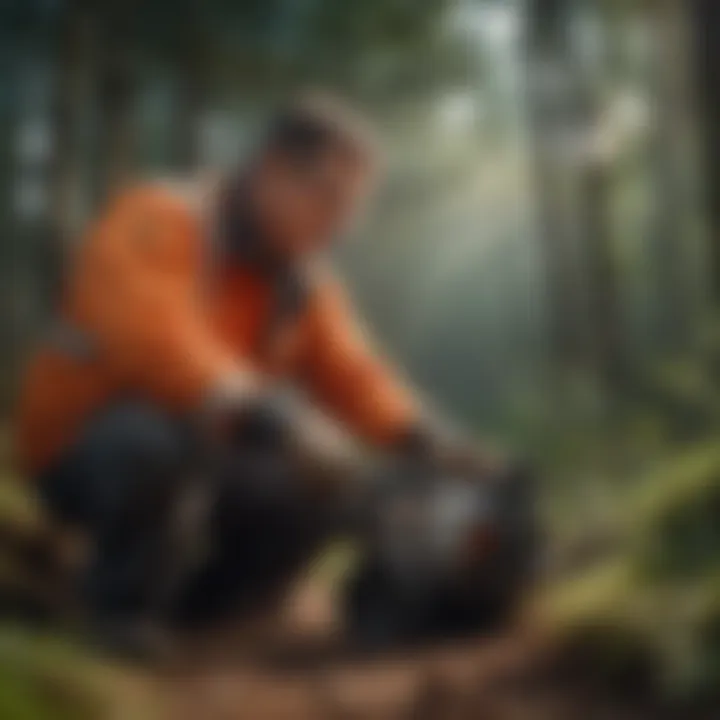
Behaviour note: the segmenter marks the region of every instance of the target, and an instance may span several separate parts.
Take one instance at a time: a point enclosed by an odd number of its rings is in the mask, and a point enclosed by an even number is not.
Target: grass
[[[717,688],[720,681],[720,447],[713,443],[696,448],[651,474],[617,508],[615,522],[623,541],[613,545],[606,555],[573,577],[564,579],[545,590],[537,609],[539,622],[556,644],[581,645],[586,658],[593,658],[596,673],[618,665],[620,657],[645,658],[647,667],[657,666],[660,692],[668,696],[692,696]]]

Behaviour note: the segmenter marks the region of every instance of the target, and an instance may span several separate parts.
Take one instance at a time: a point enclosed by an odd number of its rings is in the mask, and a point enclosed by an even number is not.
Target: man
[[[374,182],[374,152],[366,130],[347,111],[329,100],[315,98],[297,103],[275,117],[251,163],[205,191],[161,184],[132,188],[110,202],[80,248],[56,324],[27,373],[18,422],[18,449],[28,471],[37,478],[43,499],[54,515],[84,527],[94,540],[95,552],[86,577],[85,598],[99,619],[134,620],[155,612],[173,552],[166,527],[185,485],[181,479],[212,462],[207,447],[219,447],[218,438],[241,446],[253,431],[260,440],[291,424],[275,391],[283,380],[290,380],[354,434],[383,449],[443,465],[483,462],[472,449],[434,433],[414,395],[370,348],[352,315],[340,284],[316,259],[350,223]],[[232,472],[215,472],[211,506],[214,560],[205,566],[185,596],[183,614],[208,616],[239,606],[248,587],[272,587],[304,558],[318,520],[291,479],[278,480],[279,473],[247,465]]]

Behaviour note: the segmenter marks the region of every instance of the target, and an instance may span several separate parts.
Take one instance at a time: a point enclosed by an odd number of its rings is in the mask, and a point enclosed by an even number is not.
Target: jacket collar
[[[272,250],[273,244],[266,230],[262,225],[252,204],[250,188],[252,177],[250,170],[228,178],[221,184],[216,212],[216,254],[221,263],[236,263],[250,268],[260,274],[270,276],[283,275],[289,270],[288,263]]]

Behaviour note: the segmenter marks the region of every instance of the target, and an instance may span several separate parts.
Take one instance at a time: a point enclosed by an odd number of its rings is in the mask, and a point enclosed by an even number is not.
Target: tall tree
[[[657,0],[649,8],[653,43],[652,72],[653,110],[652,155],[654,164],[652,176],[653,190],[652,256],[651,262],[655,288],[653,302],[656,309],[655,337],[666,349],[675,349],[687,340],[693,288],[696,284],[690,276],[691,241],[695,239],[688,231],[690,206],[689,161],[693,155],[689,140],[693,133],[691,77],[688,61],[689,49],[687,5],[683,0]]]
[[[715,0],[689,0],[688,6],[691,14],[692,40],[691,45],[694,49],[694,62],[699,105],[703,112],[702,124],[703,140],[704,174],[706,181],[706,209],[709,227],[708,265],[713,299],[716,305],[720,304],[720,84],[717,80],[720,76],[720,4]]]
[[[572,62],[569,40],[568,23],[571,4],[568,0],[529,0],[527,7],[527,47],[528,112],[533,152],[533,172],[539,236],[545,268],[547,306],[550,340],[551,364],[562,372],[580,361],[582,353],[582,322],[578,289],[578,270],[567,218],[567,174],[562,150],[568,139],[568,108],[571,78],[569,72]]]
[[[584,242],[583,247],[588,315],[588,360],[608,399],[612,399],[624,382],[627,369],[625,357],[617,262],[610,230],[609,193],[612,180],[613,158],[591,152],[582,159],[577,169],[579,202],[580,228]]]
[[[56,273],[60,273],[75,240],[84,197],[81,145],[81,126],[83,113],[89,101],[96,54],[97,20],[96,9],[92,0],[67,0],[60,6],[55,33],[55,76],[52,113],[52,143],[53,153],[50,177],[50,244],[48,251],[57,267]]]
[[[578,234],[580,238],[587,314],[586,333],[588,366],[594,371],[607,399],[613,400],[624,381],[627,370],[621,302],[619,295],[619,271],[611,220],[611,196],[614,172],[618,159],[625,148],[625,129],[614,119],[604,86],[605,52],[597,52],[589,56],[581,54],[576,35],[570,67],[578,142],[572,155],[572,169],[577,200]],[[607,23],[608,17],[603,8],[592,3],[577,8],[598,39],[598,47],[606,46],[608,36],[612,30]]]
[[[175,117],[172,129],[174,162],[177,170],[187,171],[198,167],[202,162],[202,133],[204,116],[208,108],[213,69],[211,61],[213,49],[208,30],[208,8],[196,0],[185,0],[177,4],[178,17],[171,40],[171,56],[175,77]]]
[[[132,171],[135,147],[133,116],[136,81],[135,66],[135,22],[138,3],[133,0],[110,0],[104,4],[98,30],[100,34],[96,82],[97,121],[99,141],[97,146],[95,200],[100,201],[124,183]]]

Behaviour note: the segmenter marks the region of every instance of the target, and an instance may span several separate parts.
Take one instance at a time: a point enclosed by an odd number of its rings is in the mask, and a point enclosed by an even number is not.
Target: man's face
[[[345,231],[354,220],[370,189],[372,175],[369,164],[356,157],[345,155],[329,149],[312,162],[299,167],[280,157],[269,157],[260,165],[253,188],[254,205],[260,222],[276,252],[285,257],[296,258],[318,251],[330,244],[337,235]]]

